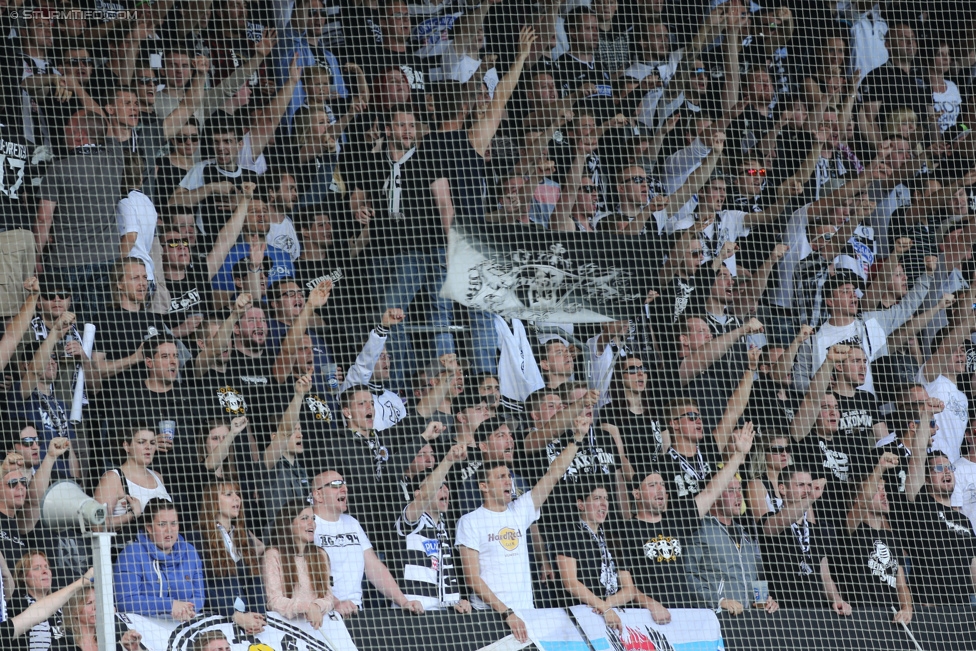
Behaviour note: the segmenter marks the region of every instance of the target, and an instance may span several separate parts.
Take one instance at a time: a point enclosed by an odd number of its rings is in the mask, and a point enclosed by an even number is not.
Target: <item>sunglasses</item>
[[[199,142],[199,136],[195,135],[178,135],[174,136],[174,140],[181,143],[185,143],[189,142],[191,143],[195,143]]]
[[[42,297],[46,300],[52,300],[61,299],[66,300],[71,298],[71,293],[69,292],[53,291],[55,292],[48,292],[42,293]]]
[[[339,480],[334,480],[323,485],[315,488],[316,491],[321,490],[328,488],[338,489],[346,485],[345,480],[341,479],[337,479]]]
[[[698,422],[701,418],[700,413],[694,412],[687,412],[679,415],[676,419],[685,418],[692,422]]]
[[[756,168],[751,168],[744,171],[749,176],[755,176],[764,177],[766,176],[766,172],[765,168],[761,168],[755,169]]]
[[[632,375],[643,374],[646,372],[645,367],[641,366],[630,366],[632,367],[627,367],[625,371],[627,375]]]
[[[790,451],[790,446],[771,446],[768,450],[769,452],[774,454],[789,453]]]
[[[23,485],[21,486],[28,487],[29,481],[25,476],[24,478],[7,480],[7,484],[8,488],[12,489],[16,488],[18,484]]]
[[[707,71],[704,67],[699,67],[699,68],[694,69],[693,74],[697,76],[701,76],[705,75]]]
[[[88,57],[69,57],[68,61],[70,65],[78,65],[93,66],[93,59]]]
[[[932,468],[933,472],[938,473],[942,473],[946,471],[955,472],[955,466],[951,464],[935,464]]]
[[[133,80],[135,84],[142,85],[149,85],[158,83],[156,77],[138,77]]]
[[[19,444],[25,447],[30,447],[38,444],[39,438],[37,437],[26,437],[19,440]]]
[[[636,184],[643,184],[647,182],[647,177],[643,176],[634,176],[629,179],[631,183]]]
[[[171,240],[167,240],[166,243],[167,246],[172,249],[183,248],[189,248],[189,241],[185,239],[173,239]]]

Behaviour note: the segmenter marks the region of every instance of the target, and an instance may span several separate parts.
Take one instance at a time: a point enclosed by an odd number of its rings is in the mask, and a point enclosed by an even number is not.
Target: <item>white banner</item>
[[[315,630],[304,620],[289,620],[269,611],[264,632],[249,637],[228,618],[218,615],[202,616],[185,623],[130,614],[121,616],[129,625],[143,636],[142,643],[150,651],[193,651],[193,641],[204,631],[218,630],[222,632],[230,644],[231,651],[253,651],[257,649],[271,651],[358,651],[339,615],[326,616],[319,630]]]
[[[621,636],[606,627],[603,617],[594,613],[588,606],[574,606],[570,610],[595,650],[611,649],[615,651],[646,650],[671,651],[724,651],[724,645],[718,620],[714,612],[706,609],[671,609],[671,623],[664,625],[655,624],[647,609],[616,609],[624,626]]]

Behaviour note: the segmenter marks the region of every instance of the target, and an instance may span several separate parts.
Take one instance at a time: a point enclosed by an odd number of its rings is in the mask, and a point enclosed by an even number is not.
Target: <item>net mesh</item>
[[[970,134],[976,43],[971,2],[611,0],[0,0],[0,371],[3,375],[0,525],[2,646],[34,651],[115,649],[163,651],[419,649],[850,649],[972,649],[976,638],[976,424],[971,379],[976,369],[974,271],[976,154]]]

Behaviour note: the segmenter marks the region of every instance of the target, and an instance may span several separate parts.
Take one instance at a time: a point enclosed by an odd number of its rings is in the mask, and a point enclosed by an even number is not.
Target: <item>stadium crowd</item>
[[[20,635],[29,649],[97,649],[89,543],[80,530],[51,528],[41,518],[41,498],[55,481],[74,480],[108,509],[117,611],[186,622],[205,612],[225,615],[248,635],[262,631],[268,610],[320,626],[325,616],[395,606],[411,612],[494,610],[521,642],[528,637],[519,609],[586,604],[619,629],[618,607],[645,608],[663,625],[674,608],[707,608],[737,616],[748,608],[884,609],[906,624],[920,607],[970,603],[976,590],[976,284],[976,152],[969,128],[976,77],[976,13],[969,4],[913,1],[469,0],[3,0],[0,46],[0,367],[3,373],[0,545],[3,573],[1,640]],[[593,324],[525,323],[443,298],[451,224],[528,236],[617,243],[651,261],[629,318]],[[81,371],[83,419],[70,417]],[[138,632],[119,631],[122,648],[139,649]],[[228,641],[210,635],[199,651],[220,651]]]

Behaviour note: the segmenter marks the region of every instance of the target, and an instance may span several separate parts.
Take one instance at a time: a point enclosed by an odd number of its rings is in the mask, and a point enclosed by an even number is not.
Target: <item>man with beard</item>
[[[689,581],[684,566],[687,559],[687,551],[706,514],[728,485],[747,456],[753,442],[753,427],[748,423],[735,435],[734,452],[729,461],[695,495],[671,496],[666,478],[656,469],[641,469],[631,492],[636,510],[635,518],[625,523],[615,537],[616,546],[624,552],[622,565],[630,570],[639,594],[638,603],[649,611],[657,624],[667,624],[671,617],[668,608],[685,608],[706,605],[696,593]]]
[[[909,584],[916,601],[923,604],[965,604],[969,602],[969,595],[976,591],[976,536],[972,524],[966,516],[951,506],[951,497],[955,487],[954,469],[947,454],[938,450],[927,453],[926,448],[929,442],[927,421],[945,406],[939,399],[931,398],[919,406],[919,417],[922,422],[912,447],[904,498],[895,502],[892,520],[894,531],[908,552],[912,562]]]
[[[429,323],[442,329],[435,337],[436,357],[454,352],[454,341],[447,328],[452,322],[453,306],[450,300],[438,297],[446,271],[443,265],[446,244],[445,225],[450,213],[437,206],[432,194],[433,179],[431,167],[417,154],[415,112],[410,106],[401,105],[393,108],[387,117],[385,146],[380,153],[363,153],[361,158],[352,160],[344,173],[351,189],[349,207],[360,224],[369,228],[368,252],[373,268],[375,290],[380,299],[380,309],[398,308],[407,313],[426,314]],[[393,384],[402,384],[405,377],[412,377],[418,367],[413,348],[404,329],[399,325],[392,330],[389,343],[393,362]],[[432,304],[410,308],[423,287],[432,298]]]

